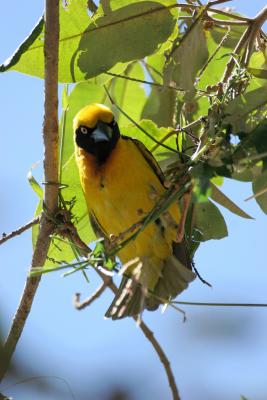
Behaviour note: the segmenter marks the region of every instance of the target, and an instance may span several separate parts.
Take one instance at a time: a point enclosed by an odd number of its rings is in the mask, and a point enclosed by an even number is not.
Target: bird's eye
[[[88,133],[88,129],[87,128],[82,126],[80,129],[81,133],[85,135]]]

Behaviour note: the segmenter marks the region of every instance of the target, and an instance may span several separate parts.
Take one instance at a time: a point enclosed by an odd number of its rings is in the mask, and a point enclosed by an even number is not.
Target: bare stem
[[[22,226],[8,234],[3,233],[2,236],[2,238],[0,240],[0,245],[12,238],[19,235],[32,227],[40,222],[40,217],[38,216],[31,221]]]
[[[173,400],[180,400],[180,398],[178,390],[173,373],[171,367],[170,363],[159,343],[156,339],[153,333],[143,321],[141,321],[140,325],[139,323],[140,328],[146,337],[149,342],[151,343],[159,358],[165,370],[172,393],[172,396]],[[137,318],[134,319],[137,321]]]
[[[80,298],[80,293],[76,293],[73,300],[74,306],[77,310],[81,310],[89,306],[96,300],[100,297],[107,287],[106,283],[104,281],[95,292],[95,293],[83,301],[81,303]]]
[[[58,179],[58,84],[57,80],[58,74],[58,50],[59,28],[59,0],[46,0],[45,19],[45,41],[44,45],[45,67],[45,93],[44,116],[43,132],[44,150],[44,176],[46,182],[52,182],[56,183]],[[28,316],[30,312],[34,297],[40,281],[40,276],[27,278],[23,293],[17,310],[15,315],[3,349],[4,359],[0,367],[0,380],[5,376],[8,366],[24,327]],[[50,235],[53,230],[53,226],[50,220],[47,219],[44,212],[42,212],[39,232],[32,259],[30,271],[37,267],[42,266],[45,262],[50,243]],[[58,185],[45,185],[44,201],[47,213],[53,214],[57,210],[58,189]]]
[[[262,25],[266,21],[267,17],[267,6],[265,6],[254,18],[250,20],[249,25],[241,37],[234,50],[234,54],[239,54],[246,48],[245,53],[243,57],[243,65],[246,66],[249,64],[250,57],[252,53],[256,38],[261,29]],[[231,57],[226,67],[224,74],[222,78],[222,82],[226,83],[231,75],[232,72],[236,64],[234,57]]]
[[[158,342],[155,338],[153,333],[143,321],[139,322],[138,317],[134,317],[135,321],[137,321],[140,328],[149,342],[150,342],[157,354],[165,370],[169,383],[172,392],[172,396],[173,400],[180,400],[180,398],[178,390],[172,370],[168,359],[163,350]],[[90,298],[95,300],[95,296],[99,297],[99,290],[104,291],[107,286],[116,296],[118,289],[112,279],[104,274],[100,270],[96,269],[97,274],[101,277],[103,281],[103,285],[99,287],[98,291]],[[72,230],[71,237],[74,243],[77,243],[83,254],[87,255],[90,251],[89,247],[83,242],[75,231],[76,230]]]

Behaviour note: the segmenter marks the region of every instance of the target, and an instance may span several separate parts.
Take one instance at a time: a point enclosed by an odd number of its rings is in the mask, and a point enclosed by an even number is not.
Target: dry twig
[[[135,321],[138,322],[138,325],[146,337],[152,345],[158,356],[165,370],[169,383],[172,393],[173,400],[180,400],[180,398],[178,390],[173,373],[171,368],[170,363],[163,350],[158,342],[155,338],[153,333],[147,326],[143,321],[139,321],[138,317],[134,317]],[[118,289],[114,283],[112,279],[96,268],[97,274],[101,277],[103,281],[103,285],[95,293],[95,294],[88,299],[88,303],[83,308],[87,306],[93,302],[96,298],[96,296],[99,297],[99,291],[103,289],[103,292],[107,286],[116,296]],[[71,230],[70,239],[75,245],[76,243],[84,256],[91,252],[90,248],[82,241],[78,235],[76,230]],[[68,235],[66,231],[65,236]],[[77,294],[76,297],[77,300]]]
[[[80,299],[80,293],[76,293],[74,296],[74,298],[73,302],[74,306],[77,310],[81,310],[87,307],[100,297],[107,287],[106,283],[104,281],[95,292],[94,294],[88,297],[88,298],[81,302]]]
[[[32,227],[40,222],[40,217],[38,216],[31,221],[8,234],[3,233],[2,236],[2,238],[0,240],[0,245],[12,238],[19,235]]]

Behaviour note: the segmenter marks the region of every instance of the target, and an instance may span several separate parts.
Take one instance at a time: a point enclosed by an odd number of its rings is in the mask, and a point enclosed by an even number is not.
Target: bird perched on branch
[[[138,225],[137,223],[149,213],[166,191],[163,173],[152,155],[141,142],[121,134],[112,112],[108,107],[100,104],[91,104],[80,110],[74,119],[74,135],[76,159],[82,185],[92,225],[97,235],[108,239],[118,237],[124,232],[124,239],[129,237]],[[145,227],[134,240],[129,241],[117,254],[124,265],[124,275],[117,294],[105,315],[114,319],[138,315],[144,308],[151,310],[158,308],[159,304],[165,303],[187,288],[189,282],[195,278],[184,241],[180,243],[175,242],[181,216],[178,204],[174,203],[155,220]]]

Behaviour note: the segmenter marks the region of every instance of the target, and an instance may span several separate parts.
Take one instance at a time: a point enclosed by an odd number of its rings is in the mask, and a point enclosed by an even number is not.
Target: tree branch
[[[44,176],[46,182],[57,182],[58,178],[58,84],[57,80],[58,74],[58,50],[59,28],[59,0],[46,0],[45,19],[45,41],[44,45],[45,67],[45,92],[44,115],[43,133],[44,151]],[[28,277],[24,289],[18,308],[15,315],[3,349],[4,359],[0,367],[0,380],[3,378],[7,371],[10,360],[15,350],[18,341],[21,335],[28,316],[30,312],[34,297],[40,281],[40,276],[38,277]],[[50,243],[50,235],[54,228],[50,220],[46,218],[47,213],[52,214],[57,210],[58,189],[58,185],[45,185],[44,202],[46,211],[42,213],[40,221],[40,228],[31,263],[30,271],[36,267],[40,267],[45,263]]]
[[[86,299],[84,301],[80,302],[80,293],[76,293],[74,296],[74,300],[73,302],[74,306],[77,310],[81,310],[87,307],[100,297],[107,287],[106,283],[104,281],[100,286],[95,292],[95,293]]]
[[[156,339],[153,333],[143,321],[142,320],[139,326],[140,326],[140,328],[150,343],[151,343],[155,350],[165,370],[169,383],[170,388],[171,388],[173,400],[180,400],[180,398],[178,390],[173,373],[171,367],[170,363],[159,343]],[[133,318],[136,320],[137,322],[137,318]]]
[[[0,245],[12,238],[19,235],[25,231],[29,229],[40,222],[40,217],[38,216],[31,221],[12,232],[8,234],[3,233],[2,236],[2,238],[0,240]]]
[[[267,18],[267,6],[265,6],[254,18],[250,20],[249,25],[241,37],[234,50],[233,54],[240,54],[243,49],[246,48],[246,50],[243,61],[245,66],[247,66],[249,62],[250,57],[252,53],[254,44],[255,44],[255,40],[257,35],[260,31],[261,27]],[[225,83],[227,82],[236,64],[234,57],[231,57],[227,65],[222,78],[222,82]]]

